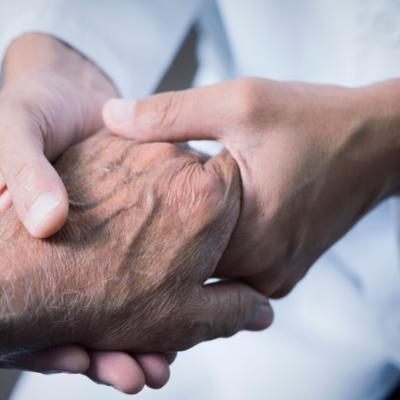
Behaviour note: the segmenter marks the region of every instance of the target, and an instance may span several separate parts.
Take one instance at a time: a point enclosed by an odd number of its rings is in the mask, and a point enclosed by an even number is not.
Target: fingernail
[[[257,308],[254,317],[252,321],[246,325],[246,329],[251,330],[256,330],[254,331],[266,329],[270,324],[271,324],[273,315],[272,310],[269,304],[260,304]]]
[[[51,212],[60,204],[60,198],[55,193],[51,192],[42,192],[37,198],[32,205],[29,212],[29,220],[34,226],[41,222]]]
[[[106,104],[104,110],[105,115],[113,124],[120,125],[124,125],[129,124],[132,118],[133,102],[131,101],[120,99],[110,99]]]

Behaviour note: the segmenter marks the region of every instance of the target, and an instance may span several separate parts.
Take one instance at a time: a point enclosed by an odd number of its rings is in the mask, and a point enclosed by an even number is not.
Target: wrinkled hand
[[[69,343],[76,343],[90,349],[135,352],[167,352],[186,349],[201,341],[233,334],[242,329],[262,330],[271,323],[271,310],[265,298],[243,283],[228,281],[204,285],[205,280],[212,276],[237,221],[240,203],[240,183],[237,165],[227,152],[205,161],[171,144],[139,144],[102,133],[70,148],[55,165],[66,186],[70,197],[70,215],[67,223],[59,233],[46,241],[37,240],[29,236],[16,221],[12,209],[2,220],[0,233],[6,246],[2,250],[2,257],[10,262],[4,263],[0,275],[9,277],[2,285],[0,328],[5,332],[13,332],[12,336],[3,335],[0,347],[2,355],[22,347],[32,350]]]
[[[217,270],[218,274],[231,277],[244,277],[263,293],[271,297],[280,297],[287,294],[302,277],[317,258],[346,232],[362,215],[394,189],[393,171],[398,167],[398,156],[394,157],[394,149],[387,158],[387,143],[399,142],[387,126],[379,132],[373,131],[365,116],[373,107],[369,89],[348,89],[339,87],[293,83],[283,83],[254,78],[247,78],[208,87],[158,95],[133,103],[120,100],[110,100],[103,112],[106,124],[115,134],[147,141],[184,141],[192,139],[217,139],[223,143],[239,164],[243,188],[243,199],[240,220]]]
[[[69,146],[80,141],[100,128],[103,124],[101,118],[101,108],[106,99],[116,94],[115,89],[99,69],[78,53],[56,39],[46,35],[31,33],[16,39],[10,46],[4,61],[4,86],[0,92],[0,211],[6,210],[13,203],[18,216],[31,234],[38,237],[45,237],[57,232],[65,222],[68,212],[68,198],[63,182],[50,162],[55,159]],[[55,371],[64,371],[72,373],[83,373],[89,371],[94,380],[123,387],[139,387],[144,383],[143,373],[149,385],[155,387],[163,385],[168,378],[168,364],[163,355],[137,356],[136,362],[130,355],[87,352],[82,348],[75,345],[61,347],[20,358],[12,363],[4,363],[0,366],[32,370],[40,372]]]

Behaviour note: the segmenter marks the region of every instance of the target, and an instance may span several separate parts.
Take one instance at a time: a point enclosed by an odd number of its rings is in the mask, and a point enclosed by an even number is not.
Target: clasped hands
[[[304,275],[315,260],[373,206],[396,190],[398,182],[398,158],[388,150],[387,143],[396,141],[387,118],[382,123],[378,106],[370,113],[374,98],[385,91],[384,87],[353,90],[340,87],[279,82],[250,78],[182,92],[162,94],[133,103],[114,99],[104,107],[104,119],[111,132],[136,140],[119,139],[104,132],[70,148],[55,165],[65,184],[70,198],[70,208],[67,225],[51,239],[40,241],[28,236],[11,211],[2,220],[3,262],[2,330],[14,333],[1,344],[3,355],[25,345],[27,351],[75,343],[91,350],[90,367],[85,372],[95,380],[110,382],[101,375],[105,365],[119,367],[121,361],[103,363],[106,356],[134,354],[139,365],[131,359],[122,360],[140,375],[139,366],[145,375],[143,379],[115,385],[125,392],[137,392],[144,380],[152,386],[152,377],[138,352],[169,352],[185,349],[203,340],[230,335],[242,329],[263,329],[271,323],[272,314],[267,299],[285,296]],[[144,141],[186,141],[191,139],[215,139],[224,143],[227,150],[210,160],[183,147],[164,143],[145,144]],[[28,361],[19,355],[10,365],[26,367]],[[213,276],[223,278],[222,282],[205,285],[206,279]],[[15,208],[23,221],[24,210],[19,201]],[[382,141],[383,130],[390,139]],[[51,139],[54,135],[44,136],[43,141]]]
[[[1,251],[2,295],[0,299],[0,327],[4,334],[0,343],[0,354],[21,365],[21,349],[27,353],[69,344],[78,344],[97,353],[87,374],[94,379],[101,380],[102,357],[107,357],[105,352],[136,354],[146,352],[169,353],[186,349],[204,340],[229,336],[243,329],[259,330],[271,325],[272,313],[268,300],[246,284],[232,279],[205,285],[206,280],[216,274],[215,270],[239,217],[240,201],[240,181],[237,165],[227,151],[209,159],[185,148],[166,143],[144,144],[119,138],[103,131],[70,148],[54,165],[66,186],[70,201],[68,221],[60,232],[46,240],[35,239],[20,225],[12,209],[4,214],[0,227],[3,244]],[[130,378],[115,386],[128,393],[139,391],[142,383]],[[130,375],[137,376],[137,365],[124,359],[122,364],[133,370]],[[149,377],[145,381],[151,386],[159,386],[164,379]],[[117,358],[115,368],[123,370]]]

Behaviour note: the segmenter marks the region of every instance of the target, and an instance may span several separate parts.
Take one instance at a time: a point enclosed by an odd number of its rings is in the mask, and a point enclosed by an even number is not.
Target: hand
[[[239,164],[243,188],[243,198],[240,219],[217,270],[218,274],[230,277],[243,277],[268,297],[280,297],[286,295],[303,276],[317,258],[346,232],[363,215],[398,186],[399,159],[398,154],[398,124],[394,104],[398,104],[398,88],[388,93],[389,84],[359,89],[297,83],[284,83],[254,78],[247,78],[208,87],[158,95],[134,103],[112,99],[103,110],[106,125],[116,134],[148,141],[184,141],[192,139],[218,139],[224,144]]]
[[[90,349],[135,352],[167,352],[186,349],[203,340],[232,335],[242,329],[261,330],[271,324],[272,312],[265,298],[243,283],[228,281],[205,285],[205,281],[212,275],[237,221],[239,211],[240,183],[236,164],[227,152],[207,161],[170,144],[141,144],[113,137],[104,132],[70,148],[56,163],[56,168],[66,185],[71,203],[69,221],[59,233],[46,241],[35,240],[22,230],[11,209],[1,221],[0,234],[7,245],[1,252],[0,277],[5,277],[1,283],[0,328],[3,332],[13,332],[12,336],[3,335],[0,344],[0,354],[9,354],[21,347],[30,351],[74,342]]]
[[[71,145],[80,141],[102,127],[101,108],[106,99],[116,94],[116,90],[100,70],[78,53],[54,38],[43,34],[27,34],[14,41],[9,47],[4,62],[4,86],[0,93],[0,170],[3,177],[0,181],[0,187],[2,194],[0,198],[0,209],[6,209],[13,203],[18,216],[27,229],[33,236],[41,238],[47,237],[58,231],[65,222],[68,212],[68,198],[64,185],[51,163]]]
[[[50,162],[55,159],[69,146],[84,139],[102,126],[101,108],[106,99],[117,94],[115,89],[99,69],[78,53],[56,39],[43,34],[27,34],[14,41],[8,50],[4,63],[4,86],[0,93],[0,172],[0,211],[7,209],[13,203],[18,216],[31,234],[38,237],[46,237],[58,231],[64,223],[68,213],[68,197],[62,181]],[[41,372],[54,371],[65,371],[71,373],[88,373],[94,380],[114,385],[130,391],[137,391],[145,382],[152,387],[162,386],[168,379],[168,364],[164,355],[137,356],[137,360],[126,354],[87,353],[82,347],[68,345],[22,357],[0,365],[10,367]]]

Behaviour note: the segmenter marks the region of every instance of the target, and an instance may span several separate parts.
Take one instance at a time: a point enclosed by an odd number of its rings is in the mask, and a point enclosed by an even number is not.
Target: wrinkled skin
[[[106,76],[83,55],[54,37],[39,33],[27,33],[14,40],[7,50],[3,65],[3,77],[0,95],[0,213],[12,206],[20,220],[32,236],[44,238],[52,235],[64,225],[67,217],[69,204],[67,192],[61,179],[51,163],[71,145],[79,142],[102,127],[101,109],[106,99],[118,93]],[[15,368],[40,372],[55,372],[84,373],[97,382],[115,386],[119,389],[131,393],[140,389],[145,384],[158,388],[166,383],[169,374],[168,361],[172,357],[160,354],[138,355],[88,351],[81,346],[65,345],[16,358],[11,362],[0,362],[1,368]],[[31,211],[39,208],[34,206],[43,192],[58,201],[48,203],[47,211],[42,207],[39,216]]]
[[[203,286],[204,282],[211,276],[227,244],[238,217],[240,202],[240,180],[236,164],[227,152],[206,161],[171,144],[142,144],[114,137],[102,132],[69,149],[55,165],[66,186],[70,199],[70,214],[66,225],[57,235],[45,241],[30,238],[11,209],[2,221],[2,257],[12,263],[18,259],[18,265],[2,265],[2,275],[12,285],[3,283],[1,302],[1,329],[14,335],[3,335],[1,346],[3,355],[22,346],[29,350],[67,343],[77,343],[91,349],[138,352],[157,351],[167,352],[186,349],[201,341],[233,334],[242,329],[263,329],[271,323],[272,313],[265,298],[246,285],[229,281]]]

